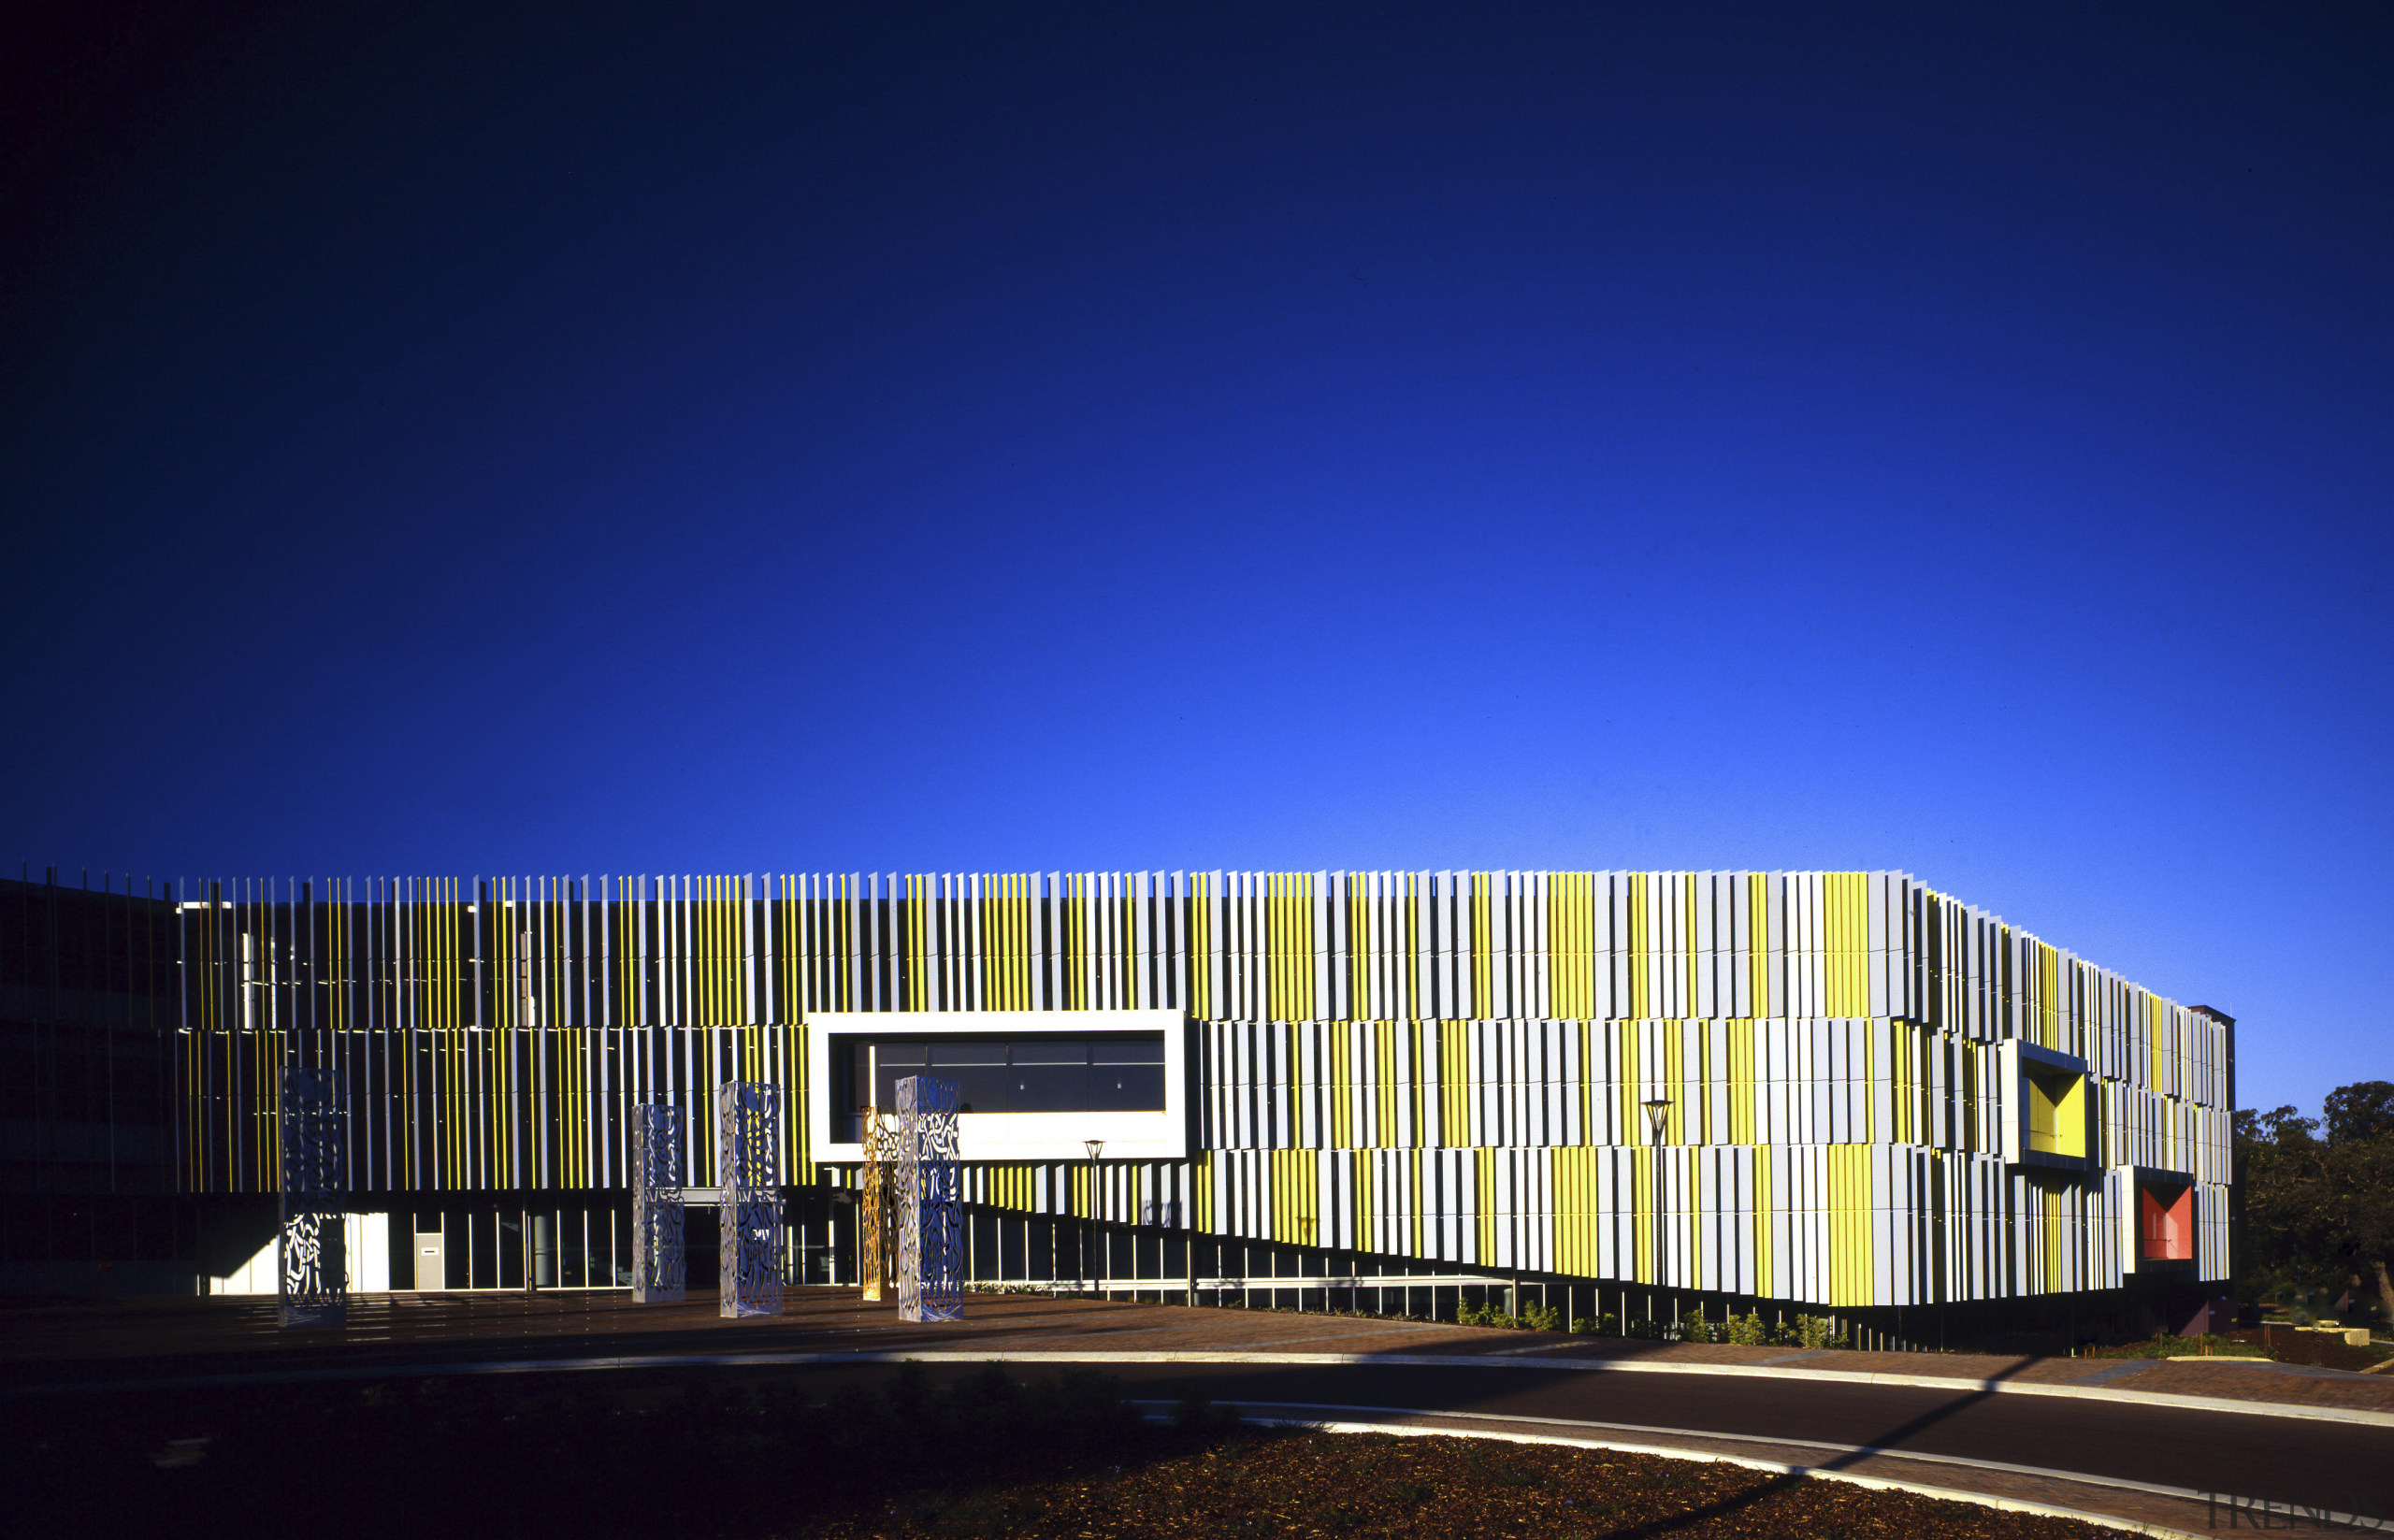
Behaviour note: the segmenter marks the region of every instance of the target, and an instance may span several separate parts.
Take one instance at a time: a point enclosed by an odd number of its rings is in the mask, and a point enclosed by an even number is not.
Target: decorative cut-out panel
[[[717,1174],[720,1189],[718,1259],[721,1315],[727,1317],[780,1315],[783,1307],[782,1210],[778,1175],[780,1087],[765,1083],[732,1081],[721,1084],[717,1095]]]
[[[634,1243],[633,1296],[636,1303],[679,1303],[685,1298],[685,1260],[682,1109],[669,1104],[648,1103],[634,1108],[633,1143],[633,1211]]]
[[[910,1076],[897,1082],[899,1288],[901,1319],[918,1323],[959,1320],[963,1291],[963,1238],[958,1148],[959,1087],[953,1082],[928,1076]]]
[[[281,1072],[279,1130],[281,1231],[278,1245],[280,1317],[281,1326],[344,1325],[347,1301],[345,1242],[346,1182],[346,1115],[332,1072],[287,1066]]]
[[[859,1231],[859,1270],[862,1300],[878,1303],[895,1292],[893,1276],[896,1256],[893,1182],[897,1161],[894,1119],[870,1104],[861,1110],[860,1141],[864,1160],[860,1174]]]

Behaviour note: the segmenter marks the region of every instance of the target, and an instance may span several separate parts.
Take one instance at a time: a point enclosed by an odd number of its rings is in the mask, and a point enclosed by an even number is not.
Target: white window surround
[[[1189,1102],[1185,1015],[1176,1009],[1149,1010],[926,1012],[819,1012],[807,1015],[809,1140],[816,1160],[833,1163],[861,1161],[860,1144],[830,1140],[831,1052],[835,1040],[913,1035],[1019,1038],[1118,1032],[1161,1032],[1163,1036],[1166,1105],[1162,1112],[959,1114],[959,1159],[969,1161],[1087,1160],[1086,1140],[1102,1139],[1106,1159],[1179,1159],[1187,1158]]]
[[[2096,1123],[2098,1096],[2087,1060],[2014,1038],[1997,1045],[1997,1096],[2002,1114],[2000,1130],[2002,1158],[2008,1164],[2083,1171],[2094,1170],[2101,1134]],[[2032,1148],[2030,1065],[2079,1077],[2077,1141],[2082,1153],[2074,1155],[2050,1153]]]

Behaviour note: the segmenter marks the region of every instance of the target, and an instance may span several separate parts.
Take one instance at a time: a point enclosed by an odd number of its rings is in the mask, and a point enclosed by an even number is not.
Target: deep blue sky
[[[0,495],[8,654],[0,794],[19,857],[122,874],[1267,867],[1902,867],[2170,995],[2240,1016],[2244,1101],[2268,1106],[2394,1071],[2388,862],[2388,480],[2394,468],[2394,26],[2384,5],[1814,7],[479,7],[415,3],[339,10],[48,7],[13,39],[0,194]]]

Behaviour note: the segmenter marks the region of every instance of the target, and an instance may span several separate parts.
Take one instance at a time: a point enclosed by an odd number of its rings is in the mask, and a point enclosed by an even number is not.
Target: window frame
[[[809,1078],[807,1093],[811,1158],[831,1165],[862,1160],[858,1143],[833,1139],[833,1097],[845,1092],[833,1081],[834,1047],[858,1040],[1062,1037],[1078,1038],[1161,1035],[1165,1105],[1161,1111],[963,1114],[959,1116],[959,1159],[973,1162],[1087,1160],[1089,1139],[1103,1139],[1105,1159],[1184,1159],[1190,1151],[1190,1079],[1187,1016],[1178,1010],[950,1012],[819,1012],[805,1017]]]

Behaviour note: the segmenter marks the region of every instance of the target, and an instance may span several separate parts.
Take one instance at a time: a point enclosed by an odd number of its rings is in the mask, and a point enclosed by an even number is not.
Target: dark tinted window
[[[1088,1084],[1090,1072],[1086,1064],[1032,1064],[1013,1067],[1009,1075],[1009,1097],[1003,1110],[1016,1113],[1065,1112],[1089,1109]]]
[[[1089,1071],[1089,1109],[1100,1111],[1125,1111],[1161,1108],[1166,1104],[1163,1068],[1160,1063],[1149,1065],[1093,1065]]]
[[[978,1113],[1065,1113],[1082,1111],[1161,1111],[1166,1108],[1162,1039],[1161,1033],[1123,1038],[1042,1037],[1012,1040],[985,1038],[858,1043],[854,1050],[859,1069],[871,1055],[875,1104],[893,1111],[897,1105],[896,1082],[908,1075],[928,1074],[956,1082],[963,1110]]]
[[[1085,1065],[1090,1060],[1091,1044],[1085,1040],[1020,1040],[1009,1045],[1011,1062],[1017,1065]]]

